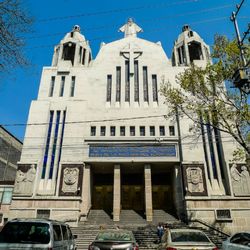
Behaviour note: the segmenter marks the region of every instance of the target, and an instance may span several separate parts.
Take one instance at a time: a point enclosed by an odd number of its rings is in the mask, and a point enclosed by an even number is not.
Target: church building
[[[6,217],[10,218],[23,217],[44,217],[71,222],[76,225],[80,221],[87,221],[90,210],[101,209],[109,213],[114,221],[119,222],[123,210],[133,210],[141,214],[148,223],[154,221],[155,210],[163,210],[178,219],[185,220],[201,219],[207,223],[223,225],[223,228],[231,232],[250,229],[250,186],[249,169],[239,164],[231,164],[232,154],[237,145],[231,140],[226,140],[224,135],[208,126],[201,128],[202,135],[197,141],[191,131],[192,121],[185,117],[167,118],[168,106],[160,92],[161,85],[167,82],[177,86],[176,77],[192,63],[202,67],[211,61],[209,47],[197,33],[185,24],[174,44],[172,58],[168,58],[160,42],[152,42],[138,37],[142,29],[130,18],[127,23],[120,28],[122,38],[109,43],[102,43],[97,56],[93,58],[90,45],[77,25],[55,46],[52,65],[43,68],[37,100],[31,102],[21,157],[18,167],[11,207]]]

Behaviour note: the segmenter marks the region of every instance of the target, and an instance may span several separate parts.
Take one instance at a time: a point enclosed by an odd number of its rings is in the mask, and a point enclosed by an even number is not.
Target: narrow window
[[[75,87],[75,76],[72,76],[71,83],[70,96],[71,97],[75,96],[74,95]]]
[[[111,98],[112,84],[112,75],[107,75],[107,91],[106,100],[107,102],[111,102]]]
[[[100,134],[101,136],[105,136],[106,131],[106,127],[105,126],[101,126],[100,129]]]
[[[147,68],[145,65],[143,68],[143,86],[144,98],[144,102],[148,102],[148,75]]]
[[[165,127],[164,126],[160,126],[159,128],[160,136],[165,136]]]
[[[121,67],[116,67],[116,102],[120,102],[121,94]]]
[[[58,173],[58,169],[61,158],[62,146],[63,144],[64,132],[66,117],[66,110],[63,111],[62,127],[61,132],[61,136],[59,150],[57,165],[57,171]],[[56,175],[57,177],[57,174]]]
[[[140,136],[145,136],[145,126],[140,126]]]
[[[92,59],[91,54],[89,51],[89,61],[88,62],[90,63]]]
[[[130,126],[130,136],[135,136],[135,126]]]
[[[139,102],[139,72],[138,63],[137,59],[134,63],[134,73],[135,71],[134,76],[134,100],[135,102]]]
[[[82,47],[80,45],[79,54],[79,63],[81,63],[82,59]]]
[[[171,136],[175,136],[175,127],[173,126],[169,126],[169,135]]]
[[[153,100],[154,102],[158,102],[158,95],[157,80],[157,75],[152,75],[152,84],[153,96]]]
[[[54,139],[52,149],[51,161],[50,164],[49,179],[52,179],[54,167],[55,155],[56,155],[57,143],[58,135],[60,120],[60,116],[61,112],[59,111],[57,111],[56,118],[56,122],[54,135]]]
[[[120,136],[125,136],[125,126],[121,126],[120,129]]]
[[[115,126],[111,126],[110,129],[110,136],[115,136]]]
[[[52,97],[53,96],[55,81],[55,76],[52,76],[51,79],[50,86],[49,97]]]
[[[83,50],[82,62],[83,66],[85,63],[86,51],[85,47]]]
[[[96,126],[91,126],[91,136],[96,136]]]
[[[129,66],[129,62],[127,59],[125,62],[125,102],[129,102],[130,100],[130,75],[129,68],[130,64]]]
[[[155,127],[154,126],[150,126],[150,136],[155,136]]]
[[[60,91],[59,96],[62,97],[64,92],[65,78],[65,76],[62,76],[61,81]]]
[[[48,157],[49,147],[51,135],[53,121],[54,111],[50,111],[50,115],[49,124],[47,136],[45,151],[44,155],[43,164],[42,175],[42,179],[46,178],[45,177],[46,172],[46,168]]]

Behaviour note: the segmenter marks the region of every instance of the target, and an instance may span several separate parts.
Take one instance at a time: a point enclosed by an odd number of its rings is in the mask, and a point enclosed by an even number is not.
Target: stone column
[[[149,164],[145,164],[147,165],[144,165],[144,170],[145,188],[145,202],[146,216],[146,220],[148,221],[152,221],[153,219],[153,214],[152,197],[152,190],[151,173],[151,166]]]
[[[119,221],[120,219],[121,201],[121,182],[120,169],[120,165],[116,164],[118,165],[114,165],[114,175],[113,198],[113,221]]]
[[[91,189],[90,185],[91,185],[90,165],[84,165],[83,174],[82,191],[82,202],[80,210],[81,216],[80,220],[86,220],[87,215],[89,210],[91,206]]]

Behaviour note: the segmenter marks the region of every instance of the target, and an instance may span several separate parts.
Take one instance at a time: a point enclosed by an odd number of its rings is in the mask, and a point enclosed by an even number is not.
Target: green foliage
[[[215,64],[208,63],[204,68],[198,67],[193,64],[182,73],[178,75],[176,79],[177,85],[169,82],[162,82],[161,92],[164,96],[167,104],[170,108],[170,114],[174,114],[177,107],[180,114],[188,116],[194,123],[199,128],[201,124],[207,125],[218,128],[221,131],[231,135],[242,147],[246,152],[250,153],[247,144],[247,138],[249,138],[250,124],[250,109],[247,95],[238,91],[237,89],[227,89],[224,82],[230,83],[235,70],[242,65],[239,52],[236,41],[230,41],[224,36],[216,35],[212,55]],[[249,57],[249,53],[245,56]]]

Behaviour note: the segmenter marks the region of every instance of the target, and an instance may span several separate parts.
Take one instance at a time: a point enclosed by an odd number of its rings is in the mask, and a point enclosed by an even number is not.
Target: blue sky
[[[207,44],[212,45],[215,33],[226,35],[232,39],[235,35],[234,28],[232,23],[229,18],[237,3],[242,0],[130,0],[122,1],[108,0],[104,1],[96,0],[87,1],[81,0],[44,0],[40,1],[28,0],[23,0],[23,5],[35,19],[32,33],[25,35],[26,42],[25,53],[29,59],[31,64],[28,68],[18,68],[7,74],[1,76],[0,81],[0,123],[18,138],[23,141],[25,130],[24,125],[27,121],[30,103],[37,98],[38,91],[42,69],[43,66],[50,66],[54,47],[72,27],[76,24],[80,25],[81,31],[89,42],[94,56],[95,57],[103,40],[106,43],[119,39],[123,37],[123,33],[117,33],[118,29],[126,22],[129,17],[132,17],[145,32],[138,34],[141,38],[155,42],[160,41],[168,57],[170,57],[174,41],[180,32],[183,24],[189,24],[193,30],[197,31]],[[250,0],[245,0],[241,10],[238,15],[238,20],[241,33],[246,30],[250,19]]]

